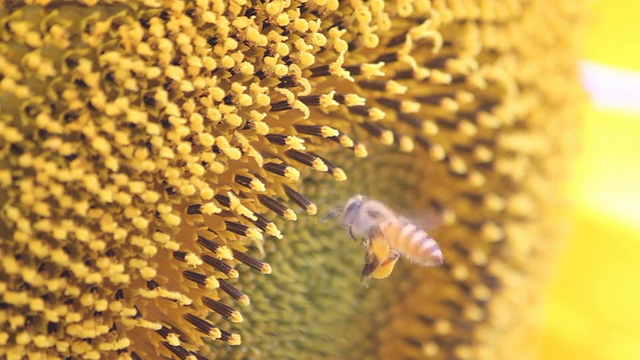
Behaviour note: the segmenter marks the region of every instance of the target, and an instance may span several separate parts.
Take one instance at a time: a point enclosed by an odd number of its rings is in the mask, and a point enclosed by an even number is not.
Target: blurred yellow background
[[[564,248],[553,281],[548,290],[541,353],[541,359],[640,359],[640,110],[617,110],[592,104],[587,108],[583,131],[580,137],[582,150],[573,170],[573,177],[567,189],[573,203],[574,228],[570,243]],[[592,17],[587,36],[585,59],[604,65],[640,72],[640,1],[609,0],[591,2]],[[635,94],[640,93],[640,87],[636,87]]]

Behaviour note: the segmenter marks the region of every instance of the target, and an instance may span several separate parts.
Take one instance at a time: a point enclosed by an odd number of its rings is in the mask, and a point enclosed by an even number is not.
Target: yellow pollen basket
[[[365,267],[363,270],[363,276],[362,280],[364,284],[369,278],[380,279],[384,279],[390,276],[399,257],[397,253],[388,245],[388,241],[381,235],[377,235],[369,240],[369,247],[366,256],[366,262]],[[365,275],[369,270],[371,272]]]

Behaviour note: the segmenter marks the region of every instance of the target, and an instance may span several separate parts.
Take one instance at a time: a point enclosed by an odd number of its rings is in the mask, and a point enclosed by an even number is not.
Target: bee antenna
[[[342,214],[343,210],[343,208],[339,207],[340,208],[335,208],[328,213],[324,216],[322,217],[320,221],[321,223],[326,221],[330,218],[334,218],[339,216]]]

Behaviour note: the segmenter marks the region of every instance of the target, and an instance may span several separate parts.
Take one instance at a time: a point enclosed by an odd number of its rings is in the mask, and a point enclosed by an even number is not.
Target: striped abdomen
[[[390,247],[397,251],[414,262],[424,266],[436,266],[443,264],[443,257],[441,249],[434,239],[429,236],[427,232],[417,227],[406,219],[401,217],[395,222],[390,222],[381,227],[382,232]]]

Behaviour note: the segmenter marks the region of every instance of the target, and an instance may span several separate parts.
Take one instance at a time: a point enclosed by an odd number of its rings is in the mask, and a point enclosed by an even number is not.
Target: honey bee
[[[346,226],[351,237],[355,240],[357,236],[361,236],[367,248],[365,259],[365,265],[362,272],[362,280],[364,284],[369,278],[384,279],[391,274],[398,259],[402,255],[414,263],[424,266],[440,266],[443,262],[443,255],[441,249],[434,239],[429,236],[427,232],[419,228],[407,219],[398,215],[381,202],[368,199],[359,194],[348,200],[344,207],[333,211],[328,216],[341,216],[342,223]]]

